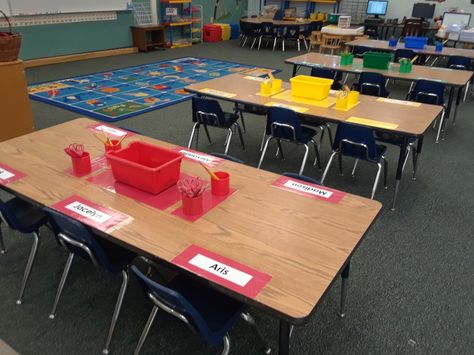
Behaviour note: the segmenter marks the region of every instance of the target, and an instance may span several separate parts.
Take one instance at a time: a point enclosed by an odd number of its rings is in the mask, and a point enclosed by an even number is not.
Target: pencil
[[[201,165],[211,177],[212,179],[219,180],[219,177],[209,169],[201,162],[200,163]]]

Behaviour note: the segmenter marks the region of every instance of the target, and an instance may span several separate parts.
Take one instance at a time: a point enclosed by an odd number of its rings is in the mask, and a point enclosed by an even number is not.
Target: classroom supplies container
[[[180,153],[144,142],[136,141],[129,144],[128,147],[115,151],[109,151],[107,154],[113,174],[116,180],[153,194],[158,194],[164,190],[176,184],[179,178],[181,161],[183,157]]]
[[[203,26],[203,40],[206,42],[216,42],[221,41],[222,37],[222,30],[220,26],[212,24],[208,24]]]
[[[340,14],[332,13],[328,15],[328,23],[331,24],[337,24],[338,22],[338,21]]]
[[[282,85],[282,79],[276,79],[276,78],[272,80],[272,91],[273,93],[277,93],[281,91]]]
[[[82,175],[89,173],[91,170],[91,165],[90,154],[87,152],[83,152],[81,157],[72,157],[71,155],[72,165],[73,171],[75,174]]]
[[[334,80],[330,79],[302,75],[298,75],[290,79],[292,96],[300,97],[309,99],[314,100],[323,100],[327,98],[332,84],[333,84]]]
[[[232,40],[240,38],[239,37],[240,32],[239,28],[239,25],[237,24],[232,24],[230,25],[231,29],[231,38]]]
[[[441,42],[436,42],[435,45],[435,51],[438,52],[442,52],[443,48],[443,43]]]
[[[374,52],[368,51],[363,54],[363,67],[366,68],[378,69],[387,70],[389,66],[389,64],[392,60],[393,58],[393,54],[387,53],[378,52]]]
[[[405,44],[405,48],[414,49],[424,49],[425,45],[426,46],[428,39],[427,37],[410,37],[408,36],[404,38]]]
[[[353,62],[354,55],[351,53],[341,53],[340,65],[342,66],[351,65]]]
[[[230,40],[231,36],[231,28],[229,24],[217,23],[214,24],[221,27],[221,40]]]
[[[19,55],[21,44],[22,37],[20,33],[16,32],[12,32],[12,27],[8,17],[4,12],[0,10],[0,14],[4,17],[7,23],[8,27],[8,32],[0,32],[0,62],[6,62],[13,61],[17,60]]]
[[[391,38],[390,40],[389,38],[388,45],[390,47],[396,47],[398,43],[399,39],[398,41],[398,38]]]
[[[189,197],[183,194],[182,197],[182,210],[185,215],[189,215],[189,216],[201,214],[203,211],[203,194],[193,197]]]
[[[224,196],[228,194],[229,193],[230,185],[230,175],[226,172],[219,171],[214,173],[219,179],[220,180],[215,179],[211,179],[211,193],[214,195],[220,196]]]
[[[410,73],[412,70],[412,64],[409,60],[405,60],[407,61],[400,62],[399,68],[399,72],[402,73]]]
[[[263,96],[270,96],[272,93],[272,84],[270,80],[266,80],[260,83],[260,95]]]

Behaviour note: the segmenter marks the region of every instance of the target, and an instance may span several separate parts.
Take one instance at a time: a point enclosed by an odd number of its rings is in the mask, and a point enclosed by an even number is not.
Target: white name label
[[[190,151],[185,150],[181,150],[178,152],[182,154],[186,157],[190,159],[202,162],[208,164],[214,164],[216,160],[211,157],[202,155],[200,154],[194,153]]]
[[[330,198],[332,196],[333,192],[315,187],[314,186],[308,185],[298,182],[292,180],[288,180],[284,185],[286,187],[299,191],[326,198]]]
[[[238,270],[220,262],[214,260],[208,257],[201,254],[198,254],[189,261],[190,264],[224,279],[243,287],[253,278],[253,276]]]
[[[89,206],[78,201],[75,201],[64,207],[65,208],[98,223],[104,223],[112,217],[107,214]]]
[[[14,176],[15,176],[15,174],[2,168],[0,168],[0,178],[1,180],[5,180],[9,179]]]
[[[244,79],[256,81],[262,82],[266,80],[267,79],[259,77],[251,76],[244,76]]]
[[[105,132],[113,135],[119,137],[121,137],[127,134],[127,132],[103,125],[101,125],[96,127],[96,130]]]

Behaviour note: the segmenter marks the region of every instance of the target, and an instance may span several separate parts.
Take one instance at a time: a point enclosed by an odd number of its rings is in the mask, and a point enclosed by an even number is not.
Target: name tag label
[[[11,183],[20,179],[27,175],[24,175],[26,174],[20,172],[5,164],[0,163],[0,185],[5,185],[9,183]]]
[[[245,76],[242,78],[249,80],[251,80],[261,82],[265,81],[267,79],[260,77],[249,76]]]
[[[272,276],[227,258],[195,245],[191,245],[172,260],[174,264],[184,268],[218,284],[251,298],[255,298],[258,294],[272,278]]]
[[[288,105],[276,102],[268,102],[264,105],[266,106],[273,107],[279,107],[289,109],[299,113],[303,113],[309,110],[308,108],[297,106],[292,105]]]
[[[208,88],[204,88],[204,89],[199,90],[199,92],[208,94],[221,97],[228,98],[235,97],[236,95],[235,93],[231,93],[223,91]]]
[[[126,223],[132,221],[131,217],[118,211],[106,207],[87,200],[77,195],[74,195],[53,205],[50,207],[61,212],[85,224],[102,231],[106,232],[118,228]]]
[[[345,196],[344,192],[332,189],[314,184],[295,179],[290,178],[288,177],[282,176],[272,183],[272,185],[285,190],[302,195],[306,197],[318,199],[337,204]]]
[[[115,137],[120,138],[126,135],[130,136],[134,135],[134,133],[129,131],[127,131],[113,127],[107,125],[101,124],[95,124],[88,127],[88,128],[94,131],[103,132],[104,132],[111,136]]]
[[[172,150],[177,151],[185,157],[185,159],[191,160],[193,161],[200,162],[210,167],[214,167],[222,163],[224,160],[220,158],[216,157],[203,153],[188,149],[180,148],[182,147],[178,147]]]
[[[420,107],[421,105],[421,103],[417,102],[407,101],[394,99],[384,98],[379,98],[375,101],[381,102],[393,104],[397,104],[407,106],[416,107]]]

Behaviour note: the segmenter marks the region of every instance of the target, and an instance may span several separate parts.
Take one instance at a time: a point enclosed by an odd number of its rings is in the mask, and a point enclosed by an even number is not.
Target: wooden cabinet
[[[0,62],[0,141],[2,141],[32,132],[34,129],[33,117],[27,90],[27,86],[24,69],[23,62],[19,60],[10,62]]]
[[[164,26],[151,24],[149,25],[143,25],[131,26],[132,35],[133,41],[133,46],[138,48],[139,50],[145,52],[149,50],[149,48],[159,47],[163,47],[165,43],[164,32]]]

